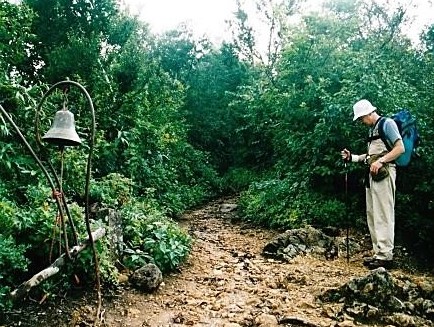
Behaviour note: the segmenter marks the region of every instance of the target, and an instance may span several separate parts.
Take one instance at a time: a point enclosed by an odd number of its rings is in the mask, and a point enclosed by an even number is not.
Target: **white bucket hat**
[[[369,114],[375,111],[376,111],[377,108],[372,105],[368,100],[364,99],[363,99],[355,103],[353,107],[354,115],[353,121],[354,121],[361,117]]]

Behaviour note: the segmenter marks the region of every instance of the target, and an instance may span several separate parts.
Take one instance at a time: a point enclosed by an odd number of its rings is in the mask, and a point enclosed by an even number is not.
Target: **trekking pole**
[[[347,163],[348,162],[344,161],[345,175],[345,208],[348,213],[348,176]],[[346,253],[347,265],[349,262],[349,222],[347,218],[346,229]]]

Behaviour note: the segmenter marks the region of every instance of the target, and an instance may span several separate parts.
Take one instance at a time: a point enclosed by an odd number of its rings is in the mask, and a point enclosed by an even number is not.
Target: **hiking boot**
[[[364,257],[363,260],[363,265],[366,267],[368,267],[370,263],[371,263],[376,260],[377,260],[376,258],[372,257]]]
[[[376,269],[380,267],[382,267],[386,269],[392,269],[393,267],[393,260],[387,260],[375,259],[373,258],[370,262],[365,264],[364,262],[364,265],[371,270]]]

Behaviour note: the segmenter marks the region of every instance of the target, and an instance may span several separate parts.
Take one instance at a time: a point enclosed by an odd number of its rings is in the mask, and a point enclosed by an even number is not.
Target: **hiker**
[[[392,119],[386,117],[383,126],[385,137],[389,144],[390,151],[379,136],[378,123],[381,117],[377,112],[377,108],[372,105],[368,100],[364,99],[354,104],[353,108],[354,116],[353,121],[359,120],[370,127],[369,133],[367,153],[359,155],[353,154],[348,149],[343,149],[341,152],[342,159],[348,162],[363,162],[367,164],[369,169],[365,180],[366,194],[366,207],[367,221],[372,243],[374,256],[365,258],[363,264],[370,269],[381,267],[388,269],[392,268],[393,258],[395,214],[394,210],[395,200],[395,194],[396,166],[393,161],[404,152],[404,147],[400,133],[396,124]]]

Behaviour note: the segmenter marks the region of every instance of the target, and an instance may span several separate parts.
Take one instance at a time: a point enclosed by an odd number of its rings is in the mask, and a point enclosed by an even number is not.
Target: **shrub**
[[[132,184],[131,180],[118,173],[112,173],[98,180],[94,180],[91,184],[90,191],[90,195],[94,201],[99,202],[106,206],[118,208],[125,204],[129,202],[131,198],[131,190]]]
[[[126,207],[122,209],[122,214],[125,222],[124,239],[126,249],[123,261],[126,266],[131,269],[135,269],[148,262],[152,262],[156,264],[162,272],[169,272],[175,270],[187,256],[191,248],[191,237],[177,225],[178,224],[169,218],[165,217],[163,213],[156,208],[152,201],[144,201],[144,202]]]
[[[169,217],[176,217],[183,213],[185,210],[204,202],[204,200],[209,197],[209,193],[205,187],[201,185],[183,185],[178,185],[170,186],[168,190],[157,199],[159,203]]]
[[[18,209],[14,203],[5,199],[4,199],[0,201],[0,228],[1,234],[6,235],[10,235],[14,232],[15,219]]]
[[[228,170],[228,171],[224,176],[222,180],[223,187],[227,192],[234,193],[238,193],[247,189],[251,183],[258,179],[257,173],[249,169],[245,168],[233,168]]]
[[[343,224],[345,217],[346,209],[345,204],[341,201],[310,190],[304,182],[293,181],[289,179],[278,180],[274,179],[252,184],[249,189],[241,194],[240,203],[240,211],[243,219],[248,219],[257,224],[278,229],[289,229],[298,228],[304,225],[326,226],[330,225],[335,226],[339,226]]]
[[[16,275],[22,275],[27,269],[28,261],[25,257],[26,246],[22,245],[17,245],[12,237],[13,236],[5,236],[0,233],[0,309],[4,310],[11,307],[13,303],[7,298],[12,286],[16,285]]]

